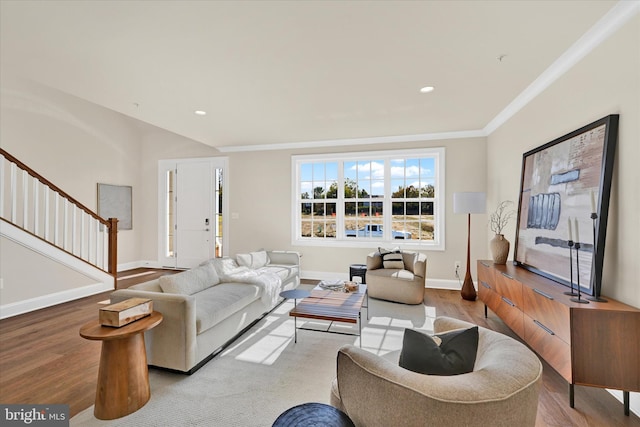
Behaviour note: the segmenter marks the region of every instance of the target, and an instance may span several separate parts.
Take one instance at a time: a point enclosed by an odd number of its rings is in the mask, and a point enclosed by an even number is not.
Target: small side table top
[[[305,403],[288,409],[277,418],[272,427],[313,427],[317,426],[330,427],[355,427],[354,423],[345,413],[334,407],[326,404],[318,403]]]
[[[140,319],[121,327],[102,326],[98,320],[92,321],[82,326],[80,330],[80,336],[86,339],[93,340],[102,340],[124,339],[131,336],[148,330],[156,326],[162,321],[163,317],[161,313],[153,311],[150,315]]]
[[[302,289],[290,289],[292,290],[287,290],[283,291],[279,294],[282,298],[291,299],[300,299],[305,298],[310,296],[310,291]]]

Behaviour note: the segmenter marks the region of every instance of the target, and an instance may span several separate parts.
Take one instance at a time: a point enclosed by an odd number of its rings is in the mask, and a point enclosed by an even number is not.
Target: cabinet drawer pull
[[[491,289],[491,286],[485,282],[484,281],[480,281],[481,285],[488,289]]]
[[[501,273],[502,275],[508,278],[513,280],[513,277],[506,273],[502,272]]]
[[[550,300],[554,300],[554,298],[550,295],[546,293],[535,288],[533,288],[533,291],[538,294]]]
[[[555,333],[550,329],[538,321],[537,320],[533,320],[534,323],[541,328],[551,335],[555,335]]]
[[[490,266],[490,265],[486,263],[481,261],[481,263],[484,267],[489,268]]]
[[[506,297],[503,296],[501,297],[503,301],[507,303],[509,305],[513,307],[517,307],[516,306],[513,302],[506,298]]]

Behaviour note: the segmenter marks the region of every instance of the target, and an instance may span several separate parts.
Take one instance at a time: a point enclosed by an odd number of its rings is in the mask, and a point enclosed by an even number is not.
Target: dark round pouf
[[[318,403],[305,403],[286,410],[280,415],[273,424],[272,427],[355,427],[352,421],[345,413],[334,407],[326,404]]]

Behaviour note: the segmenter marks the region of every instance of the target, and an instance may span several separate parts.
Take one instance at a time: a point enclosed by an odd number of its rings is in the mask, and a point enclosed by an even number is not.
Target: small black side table
[[[362,284],[366,284],[366,278],[365,280],[367,268],[368,267],[364,264],[351,264],[349,268],[350,281],[353,281],[353,276],[360,277],[362,280]]]
[[[272,427],[314,427],[318,426],[327,427],[355,427],[354,423],[345,413],[334,407],[326,404],[318,403],[305,403],[286,410],[280,415],[273,424]]]

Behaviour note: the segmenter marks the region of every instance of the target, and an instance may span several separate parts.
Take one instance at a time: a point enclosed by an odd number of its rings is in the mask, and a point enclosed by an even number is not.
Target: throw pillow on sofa
[[[405,329],[402,349],[399,361],[399,365],[404,368],[421,374],[438,375],[457,375],[473,371],[478,347],[478,326],[470,328],[451,331],[433,336],[411,329]]]
[[[205,264],[198,267],[176,274],[163,276],[159,278],[159,285],[163,292],[190,295],[194,294],[219,283],[219,279],[216,271],[213,265],[209,264]]]
[[[404,265],[403,256],[401,250],[397,248],[392,250],[388,250],[383,248],[379,248],[379,252],[382,258],[383,268],[388,269],[405,269]]]
[[[247,267],[253,269],[261,268],[269,264],[269,258],[266,251],[262,250],[261,251],[251,252],[247,254],[240,254],[236,255],[236,258],[238,265]]]

